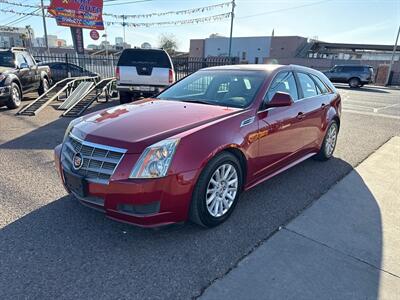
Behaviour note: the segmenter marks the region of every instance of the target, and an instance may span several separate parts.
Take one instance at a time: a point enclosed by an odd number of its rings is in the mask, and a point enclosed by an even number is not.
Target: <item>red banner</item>
[[[103,0],[51,0],[50,6],[48,8],[48,12],[53,15],[56,19],[57,25],[62,26],[75,27],[91,29],[104,30],[104,26],[102,16]]]

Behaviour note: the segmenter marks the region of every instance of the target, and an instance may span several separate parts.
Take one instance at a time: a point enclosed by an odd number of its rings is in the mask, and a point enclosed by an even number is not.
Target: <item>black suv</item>
[[[365,84],[372,83],[374,78],[374,72],[372,67],[367,65],[336,65],[331,69],[324,73],[330,80],[331,82],[342,83],[348,83],[351,88],[356,88],[361,87]]]
[[[6,105],[8,108],[13,109],[19,107],[24,94],[33,91],[37,91],[39,95],[43,94],[49,87],[51,83],[50,78],[50,70],[48,66],[38,66],[32,55],[23,48],[13,48],[9,49],[0,49],[0,107]]]

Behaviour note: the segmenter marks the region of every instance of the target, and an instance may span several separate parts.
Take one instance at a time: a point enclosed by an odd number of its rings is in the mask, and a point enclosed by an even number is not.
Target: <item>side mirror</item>
[[[278,107],[282,107],[289,106],[293,104],[293,100],[290,94],[282,92],[277,92],[273,97],[267,104],[266,102],[265,108]]]
[[[19,69],[29,68],[29,65],[26,63],[21,63],[19,67]]]

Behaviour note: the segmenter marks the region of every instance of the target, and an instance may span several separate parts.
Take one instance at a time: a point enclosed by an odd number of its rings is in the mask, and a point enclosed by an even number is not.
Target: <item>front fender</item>
[[[18,85],[22,93],[23,91],[22,86],[19,79],[17,75],[13,74],[7,74],[7,76],[4,82],[4,86],[10,86],[12,82],[16,82]]]
[[[250,141],[249,136],[251,133],[258,130],[257,121],[245,127],[241,127],[241,122],[245,119],[251,116],[251,112],[246,112],[207,126],[182,137],[175,154],[171,166],[171,172],[176,174],[196,170],[196,181],[205,167],[210,161],[210,160],[221,152],[228,149],[236,149],[242,154],[244,159],[248,162],[249,158],[248,150],[250,146],[255,149]],[[243,171],[247,174],[247,169]]]

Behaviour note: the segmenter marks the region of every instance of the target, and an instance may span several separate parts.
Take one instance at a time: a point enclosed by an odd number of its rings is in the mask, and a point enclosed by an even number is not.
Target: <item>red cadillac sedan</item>
[[[98,112],[73,120],[66,131],[63,143],[55,148],[56,165],[66,190],[82,203],[102,211],[110,218],[142,226],[157,226],[189,220],[206,227],[213,227],[225,221],[232,213],[237,203],[240,193],[311,157],[321,160],[328,160],[334,152],[340,125],[341,99],[334,87],[324,74],[313,69],[291,65],[238,65],[203,69],[177,82],[154,98],[142,100]]]

